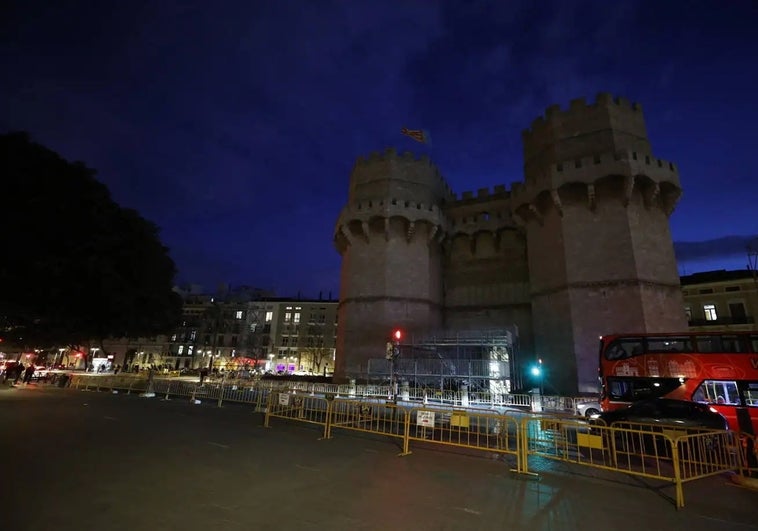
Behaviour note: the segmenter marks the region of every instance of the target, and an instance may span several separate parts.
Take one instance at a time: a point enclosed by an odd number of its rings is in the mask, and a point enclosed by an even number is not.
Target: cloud
[[[751,236],[727,236],[703,241],[679,242],[674,242],[674,248],[678,262],[699,261],[704,259],[733,257],[745,257],[747,260],[748,248],[751,248],[753,252],[758,252],[758,235]]]

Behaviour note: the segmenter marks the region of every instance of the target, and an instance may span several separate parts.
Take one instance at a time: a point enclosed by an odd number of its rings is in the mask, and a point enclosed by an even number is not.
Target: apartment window
[[[727,292],[733,292],[740,291],[740,286],[727,286],[724,291]]]
[[[282,338],[281,345],[285,347],[289,345],[289,337],[287,336],[283,336]]]
[[[222,348],[224,345],[224,337],[223,335],[219,335],[218,337],[217,335],[217,346],[221,346]]]
[[[716,308],[714,304],[708,304],[703,307],[705,319],[709,321],[714,321],[718,320]]]
[[[238,340],[237,336],[232,336],[231,339],[231,345],[232,347],[236,347],[237,346],[237,342]]]
[[[197,332],[196,330],[192,330],[190,334],[190,341],[194,341],[196,340]]]
[[[235,316],[237,320],[239,320],[243,319],[243,311],[236,311],[236,312]]]
[[[715,291],[711,288],[704,288],[706,289],[701,289],[699,290],[699,294],[710,294],[714,292]]]
[[[175,342],[177,339],[177,334],[175,333],[176,334],[172,334],[171,338],[171,342]]]
[[[285,314],[284,321],[285,323],[289,323],[291,320],[291,314],[290,312],[286,312]]]
[[[691,321],[692,321],[692,311],[691,307],[686,307],[685,310],[686,317],[688,322]]]
[[[178,355],[182,355],[183,353],[184,346],[183,345],[179,345],[178,350]]]
[[[273,319],[273,312],[271,311],[267,311],[265,315],[265,322],[268,323],[272,321]]]
[[[298,324],[300,321],[300,315],[302,315],[298,312],[294,313],[294,318],[293,322],[296,324]]]
[[[188,345],[188,350],[187,352],[188,356],[192,356],[193,354],[193,352],[194,346],[190,345],[189,347]]]
[[[730,314],[732,318],[741,319],[746,317],[746,312],[744,304],[741,302],[737,302],[733,303],[729,303],[729,308]]]

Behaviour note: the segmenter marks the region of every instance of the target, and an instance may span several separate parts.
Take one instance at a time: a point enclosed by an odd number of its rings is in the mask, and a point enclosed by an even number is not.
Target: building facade
[[[758,312],[758,276],[755,271],[748,270],[726,271],[722,270],[691,274],[681,278],[685,314],[691,330],[700,331],[756,330],[756,316]]]
[[[184,295],[183,315],[180,325],[170,334],[153,338],[113,338],[103,343],[108,358],[98,358],[96,351],[93,358],[106,359],[111,366],[120,365],[132,371],[150,367],[162,370],[202,369],[231,370],[240,368],[277,373],[332,374],[334,368],[338,304],[336,300],[311,300],[265,297],[248,298],[231,293],[219,295]]]
[[[456,195],[429,159],[391,150],[358,159],[350,175],[348,202],[337,219],[333,241],[342,258],[336,376],[342,378],[362,373],[367,361],[381,355],[389,331],[398,326],[419,337],[517,326],[521,356],[544,360],[545,381],[555,390],[567,393],[597,391],[597,337],[613,331],[669,331],[686,329],[682,297],[668,220],[681,193],[675,164],[653,157],[640,105],[602,93],[592,104],[574,99],[567,110],[552,106],[523,133],[524,179],[508,188],[504,185]]]

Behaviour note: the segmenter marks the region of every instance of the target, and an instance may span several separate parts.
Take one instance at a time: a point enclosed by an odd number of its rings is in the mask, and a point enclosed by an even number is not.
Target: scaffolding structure
[[[512,375],[517,374],[515,367],[517,356],[518,332],[515,326],[509,329],[462,331],[451,333],[439,333],[417,338],[412,336],[399,345],[399,356],[393,361],[383,358],[368,359],[365,374],[352,376],[363,377],[369,382],[390,381],[393,368],[395,381],[407,381],[412,388],[458,389],[464,382],[471,391],[510,392],[514,385]]]

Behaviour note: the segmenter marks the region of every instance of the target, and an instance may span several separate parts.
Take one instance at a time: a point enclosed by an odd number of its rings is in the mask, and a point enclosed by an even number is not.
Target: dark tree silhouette
[[[0,296],[0,335],[5,343],[22,348],[47,348],[62,344],[79,345],[91,340],[101,342],[106,337],[152,336],[169,330],[180,320],[182,299],[171,289],[176,266],[159,239],[157,227],[133,210],[121,207],[113,201],[106,186],[95,179],[95,172],[80,162],[68,162],[53,151],[31,141],[25,133],[0,134]]]

